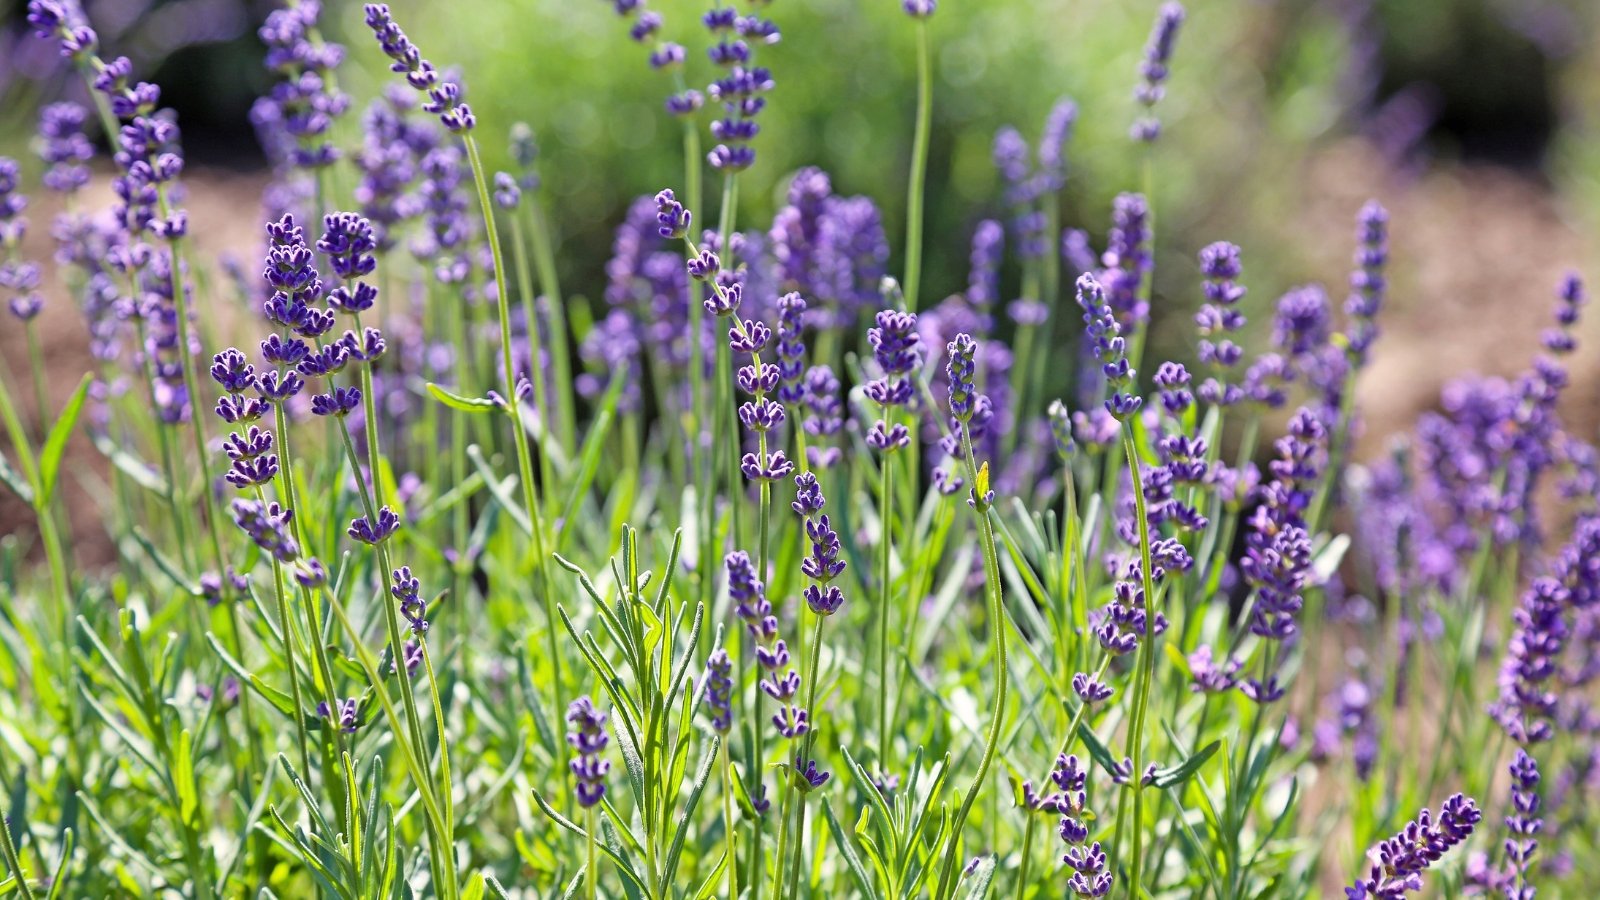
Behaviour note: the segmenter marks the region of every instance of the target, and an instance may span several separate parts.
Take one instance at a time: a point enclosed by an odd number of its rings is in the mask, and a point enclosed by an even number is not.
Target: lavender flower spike
[[[1104,289],[1092,274],[1084,273],[1077,281],[1077,300],[1084,312],[1083,319],[1086,324],[1085,337],[1093,354],[1100,363],[1112,395],[1105,402],[1105,410],[1119,421],[1126,419],[1140,408],[1143,399],[1129,391],[1135,374],[1128,363],[1126,342],[1122,335],[1122,328],[1107,302]]]
[[[1346,900],[1402,900],[1408,892],[1420,891],[1423,887],[1422,874],[1452,848],[1466,840],[1483,815],[1473,801],[1460,793],[1449,798],[1440,809],[1437,825],[1426,808],[1400,832],[1371,849],[1367,855],[1371,865],[1366,876],[1345,889]]]
[[[579,804],[585,808],[593,807],[604,797],[606,786],[604,780],[609,771],[610,762],[600,757],[609,742],[605,727],[608,716],[596,708],[588,696],[572,701],[565,717],[572,729],[567,736],[567,742],[577,753],[570,763],[570,769],[576,781],[576,793]]]
[[[1180,27],[1186,17],[1183,5],[1171,1],[1162,7],[1154,24],[1140,66],[1141,81],[1135,90],[1135,98],[1144,109],[1143,115],[1133,126],[1131,134],[1135,139],[1147,143],[1153,142],[1160,136],[1161,126],[1153,114],[1154,107],[1164,95],[1164,84],[1168,76],[1170,61]]]

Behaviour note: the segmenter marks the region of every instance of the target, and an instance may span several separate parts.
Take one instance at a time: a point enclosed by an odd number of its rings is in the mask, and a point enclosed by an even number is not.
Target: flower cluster
[[[840,558],[841,544],[838,535],[833,529],[828,515],[822,512],[826,502],[815,473],[805,472],[795,476],[796,496],[790,507],[803,519],[806,534],[811,546],[810,554],[801,561],[801,571],[811,582],[801,593],[812,612],[820,616],[831,616],[841,608],[845,599],[839,587],[831,583],[846,569],[846,562]]]
[[[706,704],[711,713],[711,726],[717,733],[725,735],[731,730],[734,684],[732,678],[732,664],[726,649],[718,648],[708,656],[704,677]]]
[[[425,94],[424,111],[438,116],[445,129],[457,134],[469,134],[477,122],[468,104],[462,102],[463,90],[458,82],[442,77],[429,61],[421,57],[420,52],[395,22],[387,4],[368,4],[364,7],[366,24],[372,30],[384,53],[392,59],[391,71],[404,75],[408,84],[417,91]]]
[[[1392,837],[1385,840],[1369,851],[1368,858],[1371,864],[1367,875],[1345,889],[1346,900],[1404,900],[1406,893],[1422,890],[1422,874],[1452,848],[1466,840],[1482,817],[1482,813],[1470,798],[1455,794],[1443,803],[1435,823],[1429,810],[1424,808],[1417,818]]]
[[[729,596],[734,605],[736,615],[743,621],[749,634],[756,641],[755,656],[764,673],[759,683],[760,689],[780,705],[771,720],[781,735],[792,740],[805,734],[810,728],[807,711],[793,702],[799,692],[800,676],[790,665],[790,655],[786,642],[779,636],[779,623],[765,594],[765,584],[758,579],[749,555],[742,551],[733,551],[724,560]]]
[[[566,720],[572,728],[567,735],[567,741],[576,753],[569,766],[576,783],[576,795],[579,805],[585,808],[593,807],[603,799],[606,789],[605,780],[611,763],[600,756],[610,740],[604,729],[609,715],[596,708],[589,697],[583,696],[572,702],[567,709]]]
[[[1541,802],[1539,792],[1540,774],[1535,760],[1524,750],[1519,748],[1509,767],[1511,778],[1511,808],[1504,821],[1509,835],[1504,844],[1508,864],[1514,873],[1515,886],[1507,889],[1505,895],[1508,900],[1534,900],[1536,890],[1527,883],[1531,862],[1538,847],[1537,836],[1543,828],[1543,820],[1539,814]]]
[[[827,173],[809,166],[797,172],[789,185],[786,204],[779,209],[767,234],[772,260],[772,276],[779,290],[796,291],[817,303],[808,314],[808,323],[820,329],[846,327],[854,322],[859,311],[878,298],[878,285],[884,275],[888,249],[877,208],[870,198],[835,196]]]
[[[38,131],[39,135],[38,155],[49,167],[42,178],[42,183],[51,190],[68,195],[74,194],[88,183],[90,174],[87,162],[93,158],[94,148],[83,131],[88,113],[82,105],[72,102],[59,102],[45,105],[40,111]]]
[[[759,321],[741,318],[735,314],[728,332],[729,345],[734,352],[751,355],[751,363],[737,370],[736,383],[740,391],[753,397],[739,406],[738,417],[741,423],[757,440],[758,450],[743,454],[740,465],[742,473],[748,480],[770,482],[785,478],[794,471],[794,466],[782,449],[768,450],[767,434],[786,420],[785,405],[767,396],[778,392],[784,369],[781,365],[763,362],[761,355],[772,335],[771,330]]]
[[[1307,409],[1301,409],[1290,422],[1288,434],[1277,441],[1278,458],[1269,465],[1273,479],[1262,488],[1262,502],[1249,518],[1245,556],[1240,565],[1245,578],[1257,594],[1250,616],[1250,632],[1266,641],[1283,642],[1297,634],[1297,619],[1311,575],[1311,542],[1304,516],[1319,483],[1326,449],[1326,431],[1320,420]],[[1246,679],[1239,687],[1248,698],[1263,704],[1278,701],[1285,693],[1269,658],[1263,658],[1263,677]]]
[[[269,147],[297,168],[314,169],[333,164],[340,156],[329,135],[335,121],[349,108],[349,96],[335,88],[333,74],[344,58],[343,46],[322,41],[316,33],[322,5],[316,0],[304,0],[296,5],[271,12],[257,33],[267,48],[265,65],[282,78],[268,94],[258,100],[251,116],[264,133],[277,136],[285,146]]]
[[[1510,637],[1499,677],[1499,698],[1488,710],[1513,741],[1524,746],[1549,741],[1554,735],[1560,697],[1549,683],[1556,674],[1572,631],[1568,618],[1573,610],[1588,611],[1600,604],[1600,572],[1595,561],[1600,559],[1600,519],[1588,516],[1578,522],[1568,543],[1559,552],[1552,575],[1533,579],[1513,617],[1515,628]]]
[[[841,383],[829,366],[819,365],[808,368],[804,381],[804,403],[808,414],[802,424],[808,436],[830,441],[844,429],[844,421]],[[807,462],[812,468],[826,470],[838,464],[842,457],[842,449],[836,446],[809,444],[806,449]]]
[[[1179,30],[1185,18],[1184,6],[1176,2],[1169,2],[1162,7],[1154,24],[1139,68],[1141,80],[1135,91],[1135,99],[1145,111],[1132,127],[1131,135],[1137,140],[1149,143],[1154,141],[1160,136],[1161,124],[1153,113],[1154,107],[1164,95],[1169,66]]]
[[[1200,269],[1204,279],[1205,303],[1194,318],[1202,339],[1197,344],[1198,359],[1213,373],[1200,385],[1199,394],[1208,403],[1219,406],[1232,406],[1244,399],[1244,388],[1229,380],[1228,373],[1239,364],[1244,351],[1229,336],[1240,331],[1246,323],[1246,316],[1237,308],[1247,290],[1237,282],[1242,272],[1239,247],[1228,242],[1216,242],[1202,249],[1199,256]]]
[[[717,40],[708,50],[711,61],[726,71],[724,76],[712,82],[707,92],[711,100],[722,104],[724,114],[711,125],[712,136],[719,142],[707,156],[713,168],[735,172],[748,168],[755,161],[755,151],[749,144],[759,131],[756,118],[765,106],[765,95],[776,85],[769,70],[753,64],[755,45],[777,43],[781,36],[774,22],[754,16],[739,16],[732,7],[718,6],[704,14],[702,22]],[[669,102],[669,109],[678,110]]]
[[[1128,361],[1126,340],[1123,336],[1123,327],[1107,302],[1101,283],[1090,272],[1079,276],[1076,286],[1078,304],[1084,311],[1083,319],[1086,325],[1084,337],[1092,354],[1101,365],[1101,372],[1106,380],[1109,395],[1104,405],[1105,411],[1118,423],[1137,412],[1143,399],[1131,391],[1135,374]],[[1114,435],[1106,441],[1089,441],[1093,443],[1104,443],[1114,439]]]
[[[1359,368],[1365,364],[1371,346],[1379,334],[1375,319],[1381,309],[1387,288],[1385,272],[1388,256],[1388,232],[1389,214],[1381,204],[1372,199],[1363,206],[1358,216],[1356,266],[1350,277],[1351,293],[1345,304],[1345,312],[1350,318],[1347,349],[1353,366]]]
[[[910,406],[914,395],[913,375],[921,367],[920,340],[916,330],[917,318],[915,314],[883,309],[875,317],[876,325],[867,332],[881,376],[867,383],[865,395],[882,409],[882,418],[875,422],[866,439],[869,446],[884,453],[898,450],[910,445],[910,433],[906,425],[892,421],[891,409]]]

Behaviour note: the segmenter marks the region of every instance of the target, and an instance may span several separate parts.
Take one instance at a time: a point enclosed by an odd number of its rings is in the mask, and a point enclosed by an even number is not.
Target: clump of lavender
[[[580,806],[587,809],[599,803],[605,795],[606,789],[605,779],[610,769],[610,762],[601,756],[610,740],[605,730],[608,715],[596,708],[589,697],[583,696],[572,702],[567,709],[566,720],[571,727],[566,740],[576,753],[569,765],[575,780],[576,797]]]
[[[267,129],[268,134],[279,135],[286,146],[277,149],[295,167],[314,170],[333,164],[340,156],[329,135],[335,121],[349,108],[349,97],[334,86],[334,72],[344,59],[344,47],[322,41],[316,31],[322,7],[318,0],[302,0],[298,4],[271,12],[258,34],[267,48],[265,66],[282,78],[265,97],[260,98],[251,116],[276,126]]]
[[[1171,2],[1162,6],[1152,29],[1139,69],[1141,81],[1135,90],[1135,99],[1143,109],[1141,116],[1132,127],[1131,134],[1134,139],[1148,143],[1154,142],[1161,134],[1161,124],[1154,114],[1154,108],[1164,95],[1170,62],[1180,28],[1186,16],[1182,4]]]
[[[1513,615],[1515,628],[1510,637],[1499,677],[1499,698],[1488,710],[1513,741],[1525,746],[1549,741],[1555,734],[1555,723],[1559,710],[1559,696],[1549,683],[1556,674],[1572,631],[1567,618],[1571,609],[1590,610],[1600,595],[1600,577],[1592,561],[1600,556],[1600,519],[1588,516],[1578,522],[1569,543],[1562,548],[1551,576],[1534,578]]]
[[[1371,865],[1366,876],[1345,889],[1347,900],[1402,900],[1408,892],[1420,891],[1423,887],[1422,874],[1447,852],[1467,839],[1481,819],[1481,812],[1472,800],[1456,793],[1441,806],[1436,825],[1429,810],[1425,808],[1397,834],[1381,842],[1367,854]]]

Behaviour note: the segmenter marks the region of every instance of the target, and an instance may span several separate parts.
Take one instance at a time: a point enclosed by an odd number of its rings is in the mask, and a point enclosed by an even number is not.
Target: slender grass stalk
[[[727,874],[728,898],[736,898],[740,896],[738,877],[737,844],[737,821],[734,816],[732,798],[733,769],[730,742],[725,739],[721,742],[722,763],[721,768],[722,790],[722,812],[725,830],[725,850]]]
[[[553,670],[552,695],[558,707],[564,678],[558,639],[558,620],[555,613],[549,555],[546,549],[543,518],[537,496],[527,432],[516,399],[516,375],[511,343],[509,307],[504,288],[508,282],[485,171],[477,145],[469,132],[462,135],[471,167],[492,256],[496,284],[502,286],[496,307],[499,320],[504,383],[509,396],[507,411],[513,423],[513,435],[524,502],[532,527],[532,544],[538,577],[533,590],[543,596],[547,622],[549,649]]]
[[[894,455],[886,452],[881,456],[880,489],[879,581],[878,628],[877,654],[878,670],[878,716],[879,766],[882,771],[888,771],[891,744],[889,705],[889,687],[888,638],[893,594],[891,580],[891,557],[893,526],[893,509],[892,476]],[[884,417],[889,418],[888,407],[884,407]]]
[[[1132,436],[1132,424],[1123,428],[1123,445],[1134,488],[1135,510],[1140,546],[1140,570],[1143,590],[1145,632],[1139,644],[1133,718],[1127,737],[1132,764],[1133,796],[1132,823],[1133,829],[1131,857],[1127,863],[1130,889],[1136,897],[1142,886],[1143,810],[1144,731],[1155,661],[1154,644],[1156,638],[1151,547],[1147,510],[1137,453]]]
[[[972,807],[982,789],[995,755],[1003,725],[1009,687],[1009,668],[1004,607],[994,526],[984,497],[988,484],[987,463],[981,473],[974,458],[969,427],[961,427],[961,446],[973,497],[979,506],[980,542],[983,556],[989,621],[994,638],[996,690],[994,707],[979,768],[951,823],[949,844],[933,900],[948,900],[956,887],[955,874],[960,860],[960,834]]]
[[[574,446],[552,429],[557,428],[556,417],[551,414],[540,357],[544,343],[535,305],[520,217],[514,214],[509,217],[511,223],[513,256],[526,324],[530,365],[535,407],[539,412],[541,424],[549,438],[564,450]],[[554,485],[556,481],[550,454],[542,451],[539,455],[541,484]],[[545,275],[541,272],[541,283],[547,283]],[[529,198],[531,204],[535,198]]]
[[[0,850],[3,850],[5,863],[13,877],[12,882],[25,900],[37,900],[28,880],[10,830],[10,816],[0,816]]]
[[[548,219],[536,195],[529,200],[527,213],[534,256],[533,262],[539,284],[549,305],[551,333],[548,343],[554,380],[554,397],[555,415],[551,417],[559,426],[560,446],[569,449],[576,446],[576,406],[569,346],[570,330],[566,316],[565,301],[560,284]],[[515,237],[516,246],[522,247],[521,237]]]
[[[904,285],[906,307],[909,312],[917,312],[921,275],[925,184],[932,115],[932,67],[927,18],[919,18],[916,23],[918,87],[912,158],[907,190],[906,261]]]

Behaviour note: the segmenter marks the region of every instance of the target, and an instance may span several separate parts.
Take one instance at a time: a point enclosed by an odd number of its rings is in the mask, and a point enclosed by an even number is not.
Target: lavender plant
[[[917,54],[903,242],[891,249],[881,212],[900,198],[843,195],[820,168],[796,171],[770,206],[740,195],[779,76],[793,67],[774,20],[713,3],[692,39],[636,0],[610,4],[672,84],[665,111],[682,131],[682,181],[633,203],[617,233],[592,309],[556,276],[565,193],[545,192],[532,126],[480,119],[465,97],[477,60],[437,68],[383,4],[362,11],[374,43],[326,42],[336,8],[303,1],[272,12],[259,33],[275,83],[252,115],[275,166],[259,274],[217,279],[186,243],[180,132],[126,58],[110,58],[72,2],[31,0],[28,21],[93,88],[95,110],[53,103],[39,116],[39,170],[0,159],[0,284],[28,359],[0,361],[1,478],[31,518],[0,550],[1,894],[25,897],[660,898],[1308,897],[1500,894],[1517,898],[1594,892],[1595,646],[1600,640],[1600,452],[1559,415],[1586,294],[1576,274],[1560,281],[1552,326],[1521,375],[1454,383],[1385,460],[1360,458],[1356,385],[1383,346],[1391,218],[1376,201],[1359,208],[1350,294],[1340,313],[1318,285],[1289,289],[1265,316],[1248,302],[1241,248],[1214,235],[1156,232],[1157,138],[1181,147],[1188,120],[1162,97],[1193,84],[1176,45],[1184,9],[1162,6],[1136,74],[1133,134],[1145,183],[1115,197],[1103,243],[1061,223],[1068,137],[1080,116],[1121,115],[1052,97],[1036,148],[1011,128],[993,141],[1003,190],[948,252],[971,268],[936,304],[921,271],[937,4],[904,2]],[[82,566],[61,494],[79,431],[105,459],[110,482],[88,481],[115,564]],[[76,304],[96,366],[60,406],[55,396],[38,311]],[[53,271],[24,238],[33,184],[59,198]],[[722,177],[714,229],[695,229],[706,168]],[[1155,274],[1168,249],[1197,247],[1199,273]],[[1194,323],[1181,351],[1147,341],[1158,321]],[[344,70],[383,68],[391,89],[367,99]],[[488,172],[478,138],[507,142],[513,170]],[[1270,346],[1255,348],[1247,314],[1270,326]],[[86,188],[111,177],[109,209]]]

